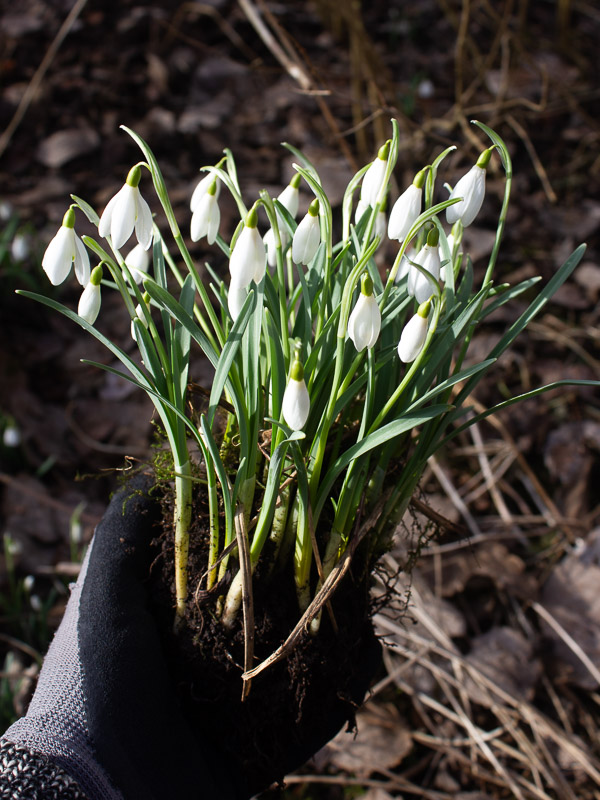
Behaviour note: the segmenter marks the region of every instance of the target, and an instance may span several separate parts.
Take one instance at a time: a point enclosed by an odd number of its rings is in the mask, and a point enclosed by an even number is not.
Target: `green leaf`
[[[96,227],[98,227],[100,217],[89,203],[75,195],[72,194],[71,197],[76,204],[85,215],[91,224],[92,224]]]

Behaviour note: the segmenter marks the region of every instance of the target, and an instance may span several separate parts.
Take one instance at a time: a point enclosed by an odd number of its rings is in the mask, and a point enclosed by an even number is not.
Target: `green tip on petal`
[[[439,232],[436,226],[429,231],[427,238],[427,245],[433,247],[437,247],[439,242]]]
[[[292,178],[289,183],[290,186],[296,189],[298,189],[300,185],[302,177],[299,173],[295,173],[295,174]]]
[[[151,298],[150,294],[146,291],[145,291],[142,297],[143,300],[146,305],[149,305],[151,300]]]
[[[413,184],[417,189],[422,189],[425,183],[426,176],[429,169],[429,165],[418,172],[413,180]]]
[[[489,163],[491,158],[492,152],[495,146],[493,146],[483,151],[480,155],[475,165],[483,169],[486,169]]]
[[[373,282],[368,272],[366,272],[362,275],[361,282],[361,293],[369,298],[373,293]]]
[[[245,226],[249,228],[256,228],[258,224],[258,214],[257,209],[255,204],[247,214],[245,222]]]
[[[141,178],[141,169],[139,165],[135,165],[129,172],[126,181],[128,185],[134,188],[138,188]]]
[[[97,265],[92,271],[90,277],[90,282],[92,285],[99,286],[101,283],[103,275],[103,270],[101,265]]]
[[[389,156],[389,152],[390,144],[389,140],[378,150],[378,158],[383,161],[387,161]]]
[[[71,206],[64,215],[62,225],[67,228],[74,228],[75,224],[75,212],[73,207]]]
[[[211,183],[207,189],[207,193],[212,196],[215,196],[217,191],[217,179],[215,178]]]
[[[308,212],[311,216],[316,217],[319,215],[319,209],[320,207],[318,198],[315,198],[310,204],[308,210]]]
[[[429,315],[430,311],[431,303],[431,298],[426,301],[420,304],[417,311],[417,315],[425,319],[427,319]]]

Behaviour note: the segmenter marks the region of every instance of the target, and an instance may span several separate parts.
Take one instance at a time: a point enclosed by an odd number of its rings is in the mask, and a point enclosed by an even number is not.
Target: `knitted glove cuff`
[[[59,767],[47,758],[24,747],[2,739],[0,743],[0,800],[16,798],[30,798],[30,800],[88,800],[77,782]]]

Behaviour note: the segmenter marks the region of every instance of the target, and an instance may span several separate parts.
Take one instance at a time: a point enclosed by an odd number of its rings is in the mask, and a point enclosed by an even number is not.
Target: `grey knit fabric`
[[[47,757],[51,762],[61,767],[79,783],[90,800],[121,800],[121,794],[112,785],[95,758],[89,739],[82,688],[82,675],[77,628],[81,592],[93,544],[89,549],[78,581],[72,588],[72,593],[64,617],[45,658],[38,681],[38,687],[34,695],[26,716],[14,723],[3,736],[6,740]]]
[[[89,800],[75,781],[59,767],[51,762],[45,757],[33,752],[26,748],[0,739],[0,800]]]

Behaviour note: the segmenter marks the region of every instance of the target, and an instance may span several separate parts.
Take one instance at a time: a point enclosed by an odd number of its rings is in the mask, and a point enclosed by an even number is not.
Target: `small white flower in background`
[[[381,315],[379,307],[373,293],[373,281],[366,271],[361,278],[361,292],[348,321],[348,335],[352,340],[357,351],[361,352],[365,348],[371,349],[378,339],[381,327]]]
[[[314,257],[318,249],[321,240],[319,216],[319,201],[316,197],[311,203],[308,209],[307,213],[297,226],[292,243],[292,258],[295,263],[299,264],[308,265]]]
[[[258,285],[264,276],[266,268],[267,256],[264,244],[257,227],[258,221],[258,214],[254,206],[247,215],[243,229],[237,239],[230,256],[229,269],[232,282],[240,289],[247,287],[253,279]]]
[[[144,309],[141,304],[138,304],[135,309],[136,319],[140,321],[147,330],[149,325]],[[137,342],[137,334],[135,322],[132,318],[130,331],[132,339]],[[147,309],[149,309],[150,301],[150,296],[146,291],[143,296],[143,301]]]
[[[413,261],[429,273],[436,282],[440,279],[441,264],[438,246],[439,238],[438,228],[434,228],[428,233],[427,242],[416,255]],[[429,299],[434,292],[434,288],[431,281],[416,268],[415,266],[411,265],[409,272],[407,287],[407,291],[409,295],[414,296],[418,303],[423,303]]]
[[[21,434],[14,422],[9,422],[4,429],[2,439],[3,443],[6,448],[15,448],[19,446],[21,442]]]
[[[84,286],[88,283],[90,275],[90,266],[88,254],[82,242],[74,232],[75,216],[74,208],[70,207],[64,216],[62,226],[47,247],[42,260],[42,266],[52,284],[57,285],[63,282],[67,277],[73,264],[78,282]]]
[[[14,261],[21,262],[25,261],[28,257],[31,250],[29,237],[25,234],[21,233],[17,233],[14,237],[11,244],[11,256]]]
[[[230,285],[228,292],[228,307],[232,318],[234,322],[238,317],[240,313],[247,295],[247,287],[239,287],[234,281]]]
[[[284,420],[290,428],[294,431],[302,430],[308,418],[310,409],[310,397],[304,379],[304,373],[303,366],[300,360],[300,347],[296,345],[296,349],[288,383],[285,390],[282,402],[282,415]]]
[[[461,177],[450,194],[450,199],[459,198],[464,198],[446,209],[446,217],[448,224],[452,225],[460,220],[464,228],[472,223],[477,215],[482,205],[485,193],[486,168],[490,160],[493,147],[482,152],[476,164],[466,174]]]
[[[98,317],[101,304],[101,293],[100,286],[103,272],[101,266],[96,266],[92,271],[89,281],[80,298],[78,306],[78,314],[92,326]]]
[[[216,181],[216,197],[218,200],[221,189],[221,182],[214,174],[210,173],[202,178],[198,183],[195,188],[190,201],[190,210],[194,213],[200,204],[201,201],[214,181]]]
[[[220,222],[220,212],[217,200],[217,182],[214,178],[194,210],[191,221],[191,239],[195,242],[206,236],[208,245],[212,245],[216,239]]]
[[[135,282],[139,285],[146,276],[148,272],[150,263],[150,256],[148,251],[141,245],[137,244],[127,255],[124,260]]]
[[[138,241],[145,249],[149,248],[152,242],[152,215],[149,207],[139,191],[139,184],[141,177],[141,169],[138,165],[130,170],[124,185],[108,203],[99,221],[98,230],[101,237],[111,237],[113,247],[118,250],[126,243],[134,231]]]
[[[293,177],[288,185],[279,195],[277,199],[295,220],[298,211],[299,199],[299,187],[301,180],[300,174],[296,173]],[[276,255],[275,236],[271,227],[263,237],[263,241],[267,251],[268,266],[272,267],[276,266]],[[283,249],[289,241],[289,233],[286,225],[278,211],[277,212],[278,225],[281,244]]]
[[[13,205],[12,207],[11,203],[3,199],[0,203],[0,222],[8,222],[11,218],[14,212]]]
[[[423,347],[426,338],[428,326],[428,318],[430,310],[431,301],[428,300],[419,306],[417,312],[409,321],[403,329],[398,346],[398,354],[400,359],[405,363],[410,363],[416,359]]]
[[[403,242],[420,213],[422,200],[422,191],[425,180],[427,169],[422,169],[415,177],[412,183],[400,196],[394,204],[390,213],[388,225],[388,238]]]
[[[389,143],[386,143],[380,148],[376,159],[374,160],[365,174],[362,181],[360,199],[364,206],[375,206],[383,185],[389,154]]]

